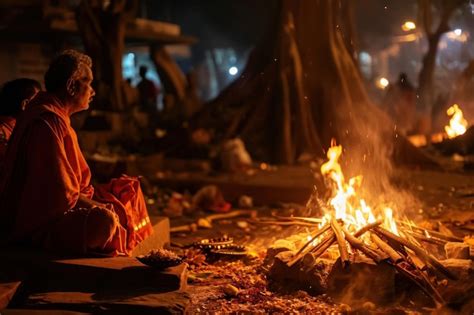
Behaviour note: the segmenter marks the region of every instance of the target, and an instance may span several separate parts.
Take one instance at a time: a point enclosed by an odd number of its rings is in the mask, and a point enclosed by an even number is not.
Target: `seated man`
[[[41,85],[36,80],[25,78],[13,80],[4,84],[0,93],[0,165],[4,158],[9,140],[14,127],[16,123],[16,118],[25,108],[28,103],[41,89]]]
[[[79,147],[77,137],[70,123],[70,115],[87,109],[95,93],[91,86],[93,78],[90,57],[69,49],[52,61],[45,75],[45,85],[47,92],[39,92],[19,118],[12,135],[0,178],[0,234],[0,238],[10,243],[31,245],[65,253],[79,254],[96,253],[109,255],[128,254],[142,240],[151,233],[152,229],[138,179],[124,176],[113,180],[108,185],[94,188],[90,184],[91,173]]]

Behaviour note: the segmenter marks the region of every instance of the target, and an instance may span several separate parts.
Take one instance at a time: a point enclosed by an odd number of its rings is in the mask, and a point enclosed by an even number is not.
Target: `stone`
[[[274,262],[270,269],[269,279],[289,289],[298,290],[304,290],[313,294],[321,294],[325,292],[327,288],[327,278],[332,265],[331,261],[324,259],[317,259],[315,263],[309,268],[300,262],[296,263],[292,267],[288,267],[287,262],[293,257],[294,253],[293,251],[284,251],[277,254],[274,259]]]
[[[240,290],[236,287],[231,284],[225,284],[222,289],[223,291],[227,296],[234,297],[238,295]]]
[[[357,303],[371,302],[378,305],[390,303],[395,297],[395,268],[384,262],[377,264],[372,261],[361,256],[357,256],[345,269],[338,258],[328,277],[328,294],[340,302],[348,304],[354,307],[359,307]]]
[[[2,268],[9,272],[20,270],[26,274],[20,279],[26,279],[24,286],[29,292],[60,291],[64,290],[90,292],[100,292],[115,289],[126,288],[131,289],[145,287],[153,288],[157,291],[169,291],[185,289],[187,284],[187,265],[183,264],[163,270],[158,270],[143,264],[133,257],[84,258],[67,259],[55,257],[44,252],[29,250],[7,249],[0,251],[0,258],[3,264]]]
[[[449,259],[469,259],[470,257],[470,249],[469,244],[464,243],[460,242],[447,242],[444,247],[446,254],[446,258]]]
[[[42,308],[49,307],[57,309],[59,308],[69,310],[90,311],[95,313],[100,309],[100,313],[119,314],[184,314],[190,303],[190,297],[188,293],[183,291],[163,293],[157,293],[150,290],[124,290],[110,292],[106,295],[84,292],[50,292],[34,294],[30,296],[26,303],[26,307],[33,308]]]
[[[144,265],[133,257],[115,257],[113,258],[86,258],[59,260],[53,262],[47,267],[45,276],[37,275],[36,285],[42,290],[46,289],[53,291],[73,290],[98,293],[113,290],[127,289],[132,290],[145,287],[153,288],[157,292],[166,292],[185,289],[187,285],[187,263],[161,270]]]
[[[148,254],[152,250],[162,248],[166,244],[170,243],[170,225],[169,218],[156,216],[151,216],[150,220],[153,227],[153,233],[134,248],[132,252],[132,256],[135,257],[140,255],[144,255]]]
[[[460,278],[460,279],[466,277],[474,272],[474,266],[472,260],[468,259],[448,259],[440,261],[448,270],[452,272]]]
[[[15,294],[21,283],[21,281],[15,281],[11,282],[1,282],[0,285],[0,310],[2,310],[6,308],[12,299]]]

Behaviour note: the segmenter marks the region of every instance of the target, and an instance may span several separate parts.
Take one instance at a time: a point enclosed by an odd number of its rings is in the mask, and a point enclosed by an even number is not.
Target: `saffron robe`
[[[91,172],[81,152],[76,134],[71,126],[69,117],[59,99],[47,92],[40,92],[20,116],[12,136],[1,172],[0,183],[0,232],[7,241],[31,244],[55,250],[64,250],[71,243],[71,251],[82,254],[92,250],[82,243],[86,238],[87,224],[94,224],[88,221],[89,212],[70,212],[75,208],[80,196],[106,203],[111,211],[115,213],[120,223],[112,232],[110,226],[104,226],[104,233],[112,233],[109,239],[98,250],[110,255],[116,255],[122,253],[129,254],[133,247],[151,233],[152,229],[138,179],[129,177],[113,180],[111,184],[98,187],[96,192],[90,183]],[[67,242],[61,243],[62,238]]]

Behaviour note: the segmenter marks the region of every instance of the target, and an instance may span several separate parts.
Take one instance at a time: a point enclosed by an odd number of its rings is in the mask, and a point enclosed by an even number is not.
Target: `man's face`
[[[86,65],[82,64],[79,71],[78,77],[75,81],[75,92],[73,97],[73,101],[74,107],[72,111],[77,112],[89,109],[89,104],[92,100],[95,93],[91,85],[93,80],[93,76],[91,68]]]

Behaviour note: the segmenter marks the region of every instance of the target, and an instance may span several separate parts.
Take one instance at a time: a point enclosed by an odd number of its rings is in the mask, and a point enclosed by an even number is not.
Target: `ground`
[[[139,291],[133,293],[120,291],[119,297],[110,296],[97,300],[100,294],[89,296],[65,293],[37,294],[28,300],[27,306],[16,301],[15,308],[65,309],[85,312],[146,311],[159,310],[180,314],[185,308],[187,313],[230,313],[234,312],[291,313],[338,313],[350,311],[375,311],[385,313],[429,312],[432,308],[424,308],[407,305],[383,307],[370,303],[365,303],[357,309],[336,301],[325,295],[312,296],[304,291],[286,291],[269,285],[266,275],[266,267],[262,264],[266,249],[276,240],[307,231],[312,227],[283,226],[257,223],[247,217],[214,221],[212,227],[191,232],[171,233],[171,248],[187,254],[188,270],[188,286],[182,293],[176,292],[165,293],[150,291],[140,297]],[[165,173],[159,172],[156,177],[149,177],[149,185],[159,188],[158,192],[175,190],[192,192],[206,184],[215,184],[222,188],[225,200],[234,202],[242,193],[253,197],[255,204],[251,209],[256,211],[259,217],[298,215],[305,212],[305,203],[313,190],[314,176],[307,165],[288,167],[271,167],[259,165],[258,169],[232,174],[185,170]],[[421,201],[405,211],[412,219],[421,225],[437,230],[448,229],[458,236],[463,237],[474,232],[474,174],[459,170],[441,171],[401,168],[396,170],[392,181],[395,189],[407,191]],[[235,243],[247,246],[251,254],[247,257],[239,256],[231,258],[211,257],[205,262],[202,253],[191,250],[184,251],[181,247],[206,238],[220,237],[225,235],[232,237]],[[194,211],[179,217],[171,218],[172,227],[195,222],[200,218],[213,214],[205,211]],[[162,209],[157,202],[157,189],[150,197],[150,213],[163,215]],[[67,278],[56,269],[45,276],[58,283],[65,284],[59,278]],[[124,268],[131,280],[141,273],[135,260],[132,268]],[[174,285],[179,287],[179,279],[183,279],[184,273],[178,272],[174,277]],[[68,303],[58,303],[67,297]],[[111,272],[109,277],[114,277],[115,273]]]
[[[172,243],[188,244],[201,239],[227,235],[233,237],[237,243],[246,245],[257,252],[257,257],[253,260],[221,261],[191,267],[192,280],[190,287],[193,302],[192,307],[193,312],[221,311],[225,313],[241,311],[278,312],[306,312],[315,311],[326,312],[330,311],[339,312],[351,309],[348,305],[336,303],[326,296],[311,296],[302,290],[287,295],[269,290],[266,281],[265,272],[261,269],[263,250],[275,240],[308,228],[287,227],[255,224],[242,218],[231,220],[223,220],[213,225],[212,229],[204,229],[191,233],[172,233]],[[460,171],[441,171],[398,168],[393,179],[394,186],[401,190],[406,190],[420,201],[414,209],[405,209],[410,218],[423,225],[437,230],[447,228],[461,238],[474,232],[474,177],[472,173]],[[279,187],[286,186],[294,188],[308,186],[314,179],[307,166],[283,167],[272,171],[248,175],[232,175],[241,186],[249,186],[247,192],[254,192],[254,196],[263,190],[266,199],[267,186]],[[289,203],[278,203],[281,194],[275,193],[273,205],[259,207],[259,216],[268,216],[272,214],[284,215],[297,214],[302,207]],[[411,308],[404,309],[399,306],[392,306],[388,309],[378,308],[378,311],[391,313],[408,311],[429,311],[429,309]],[[205,213],[199,213],[190,216],[172,219],[173,226],[191,222]],[[219,183],[223,175],[212,180],[206,177],[207,181],[203,181],[203,175],[188,181],[192,182],[198,178],[206,183]],[[228,291],[228,285],[232,285],[239,290],[238,295]],[[375,306],[369,303],[364,306],[370,310]],[[294,194],[295,198],[299,198],[299,194]],[[264,187],[259,190],[257,186]],[[243,221],[249,223],[243,225]]]

